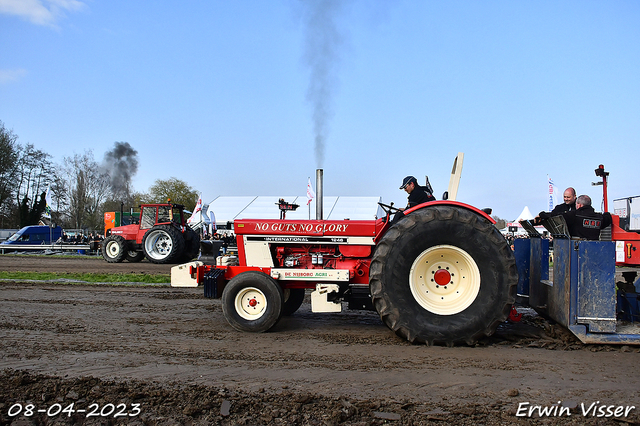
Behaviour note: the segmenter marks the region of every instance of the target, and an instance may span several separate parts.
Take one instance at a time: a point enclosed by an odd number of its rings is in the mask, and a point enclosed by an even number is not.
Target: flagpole
[[[53,244],[53,239],[52,241],[53,235],[51,234],[53,234],[52,230],[53,220],[51,212],[51,207],[49,202],[50,198],[50,186],[48,186],[48,187],[45,194],[45,210],[44,214],[45,218],[48,218],[50,222],[49,224],[50,234],[50,244],[54,245]]]
[[[311,211],[310,205],[310,201],[309,199],[307,203],[308,209],[308,220],[310,220],[310,209]],[[309,197],[309,189],[308,187],[307,193],[307,197]],[[310,177],[308,177],[308,181],[310,185]]]

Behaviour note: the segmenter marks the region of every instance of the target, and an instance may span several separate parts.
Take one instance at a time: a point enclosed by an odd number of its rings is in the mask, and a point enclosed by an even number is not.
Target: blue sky
[[[145,192],[155,180],[176,177],[189,183],[208,201],[220,195],[305,195],[307,181],[319,166],[325,170],[325,195],[378,196],[404,206],[407,195],[398,189],[404,175],[429,176],[438,198],[446,188],[455,155],[466,153],[458,199],[481,208],[492,206],[496,215],[512,221],[526,205],[534,213],[547,208],[547,175],[551,176],[561,192],[567,185],[591,196],[597,209],[603,199],[593,171],[601,163],[610,171],[610,200],[640,194],[637,166],[640,150],[640,1],[300,1],[296,0],[147,2],[84,0],[0,0],[0,119],[19,136],[20,143],[30,143],[52,154],[56,162],[91,148],[97,161],[120,140],[138,150],[139,170],[133,181],[134,190]],[[317,140],[322,141],[323,155],[316,155]]]

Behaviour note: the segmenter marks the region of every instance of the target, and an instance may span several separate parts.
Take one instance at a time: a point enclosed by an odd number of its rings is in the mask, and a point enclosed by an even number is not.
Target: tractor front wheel
[[[246,271],[231,279],[224,289],[222,296],[222,302],[223,314],[231,326],[239,331],[252,332],[265,332],[274,326],[281,317],[283,308],[283,292],[279,284],[271,277],[261,272],[255,271]]]
[[[109,263],[119,263],[123,261],[126,255],[126,241],[122,236],[118,235],[110,235],[102,242],[102,255],[105,260]]]
[[[165,264],[177,262],[184,253],[185,247],[185,241],[180,231],[170,225],[156,225],[149,230],[144,236],[142,242],[143,251],[145,256],[150,262],[158,264]]]

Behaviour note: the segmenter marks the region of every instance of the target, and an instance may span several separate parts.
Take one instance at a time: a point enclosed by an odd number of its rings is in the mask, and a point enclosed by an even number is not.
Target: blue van
[[[52,228],[48,226],[26,226],[21,229],[11,236],[5,241],[0,244],[5,245],[37,245],[44,244],[48,245],[52,244],[50,237],[52,236],[54,243],[62,236],[62,228],[59,226]]]

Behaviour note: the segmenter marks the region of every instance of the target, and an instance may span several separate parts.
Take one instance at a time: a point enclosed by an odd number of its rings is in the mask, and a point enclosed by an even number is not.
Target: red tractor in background
[[[238,259],[235,264],[218,259],[211,264],[193,263],[187,271],[193,280],[204,285],[205,296],[222,299],[223,313],[230,325],[240,331],[263,332],[272,328],[283,315],[291,315],[302,305],[306,288],[311,290],[312,312],[340,312],[343,301],[352,309],[376,310],[385,324],[398,335],[409,341],[430,344],[473,344],[482,337],[493,333],[498,324],[505,321],[515,300],[518,275],[514,256],[506,240],[494,225],[495,221],[485,212],[469,205],[455,201],[463,157],[461,152],[453,166],[447,200],[430,202],[405,210],[402,219],[392,222],[393,205],[379,204],[386,214],[374,220],[323,220],[321,202],[317,206],[317,220],[235,220],[233,229],[237,237]],[[317,199],[322,200],[322,171],[318,170]]]
[[[198,256],[200,239],[198,234],[187,225],[183,205],[167,203],[165,204],[145,204],[140,206],[140,218],[138,223],[108,229],[106,237],[102,244],[102,254],[105,260],[110,263],[118,263],[126,259],[130,262],[140,262],[145,256],[150,262],[159,264],[178,263],[188,261]]]
[[[640,266],[640,228],[638,220],[639,214],[637,205],[632,203],[640,201],[640,197],[637,196],[614,200],[614,213],[612,216],[613,223],[611,229],[611,240],[616,242],[616,266],[631,266],[636,267]],[[602,181],[592,185],[603,185],[603,196],[604,212],[608,212],[608,180],[609,172],[605,171],[604,165],[599,165],[595,172],[596,176],[600,177]]]

